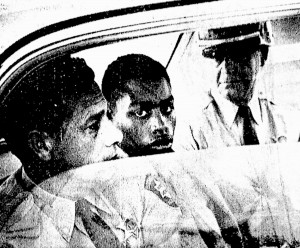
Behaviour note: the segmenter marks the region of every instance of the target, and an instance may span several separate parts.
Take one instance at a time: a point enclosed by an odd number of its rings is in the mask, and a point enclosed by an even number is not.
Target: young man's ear
[[[29,133],[28,140],[28,144],[31,150],[42,160],[47,161],[51,160],[51,155],[53,147],[54,141],[47,133],[34,130]]]

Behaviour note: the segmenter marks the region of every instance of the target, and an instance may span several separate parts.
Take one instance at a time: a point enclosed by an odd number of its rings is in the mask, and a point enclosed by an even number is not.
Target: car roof
[[[0,0],[0,20],[1,36],[5,38],[0,39],[0,54],[20,39],[25,37],[29,34],[47,27],[52,25],[52,30],[56,28],[59,29],[60,25],[56,24],[79,17],[87,17],[81,21],[86,23],[92,14],[96,14],[105,13],[103,18],[107,18],[116,15],[123,15],[127,13],[142,12],[149,10],[199,3],[218,2],[229,2],[228,8],[221,11],[213,7],[208,6],[208,10],[206,14],[212,11],[212,20],[214,20],[213,15],[218,12],[222,13],[229,12],[234,12],[239,9],[243,10],[246,5],[248,9],[253,7],[254,14],[258,13],[255,7],[261,7],[262,10],[270,5],[275,6],[267,10],[270,12],[279,7],[284,11],[292,11],[294,7],[298,9],[297,5],[300,1],[296,0],[275,0],[270,4],[270,1],[251,1],[247,1],[237,5],[238,1],[233,0],[191,0],[187,1],[177,0],[120,0],[106,1],[84,0],[75,1],[71,0],[55,0],[51,1],[29,0],[25,1],[21,0]],[[51,30],[48,27],[46,34]]]
[[[166,5],[179,1],[173,0],[125,0],[103,1],[93,1],[89,0],[81,1],[63,0],[65,1],[58,0],[50,1],[28,0],[26,2],[21,0],[2,0],[0,3],[0,18],[1,36],[3,37],[0,42],[0,54],[11,45],[23,37],[35,31],[51,25],[78,17],[87,16],[92,14],[117,10],[124,9],[128,11],[129,9],[134,7],[145,8],[145,6]]]
[[[45,59],[65,53],[74,53],[86,48],[123,40],[154,35],[161,33],[180,32],[202,28],[225,26],[264,20],[271,18],[276,18],[299,14],[300,0],[248,1],[241,2],[236,0],[208,1],[151,0],[111,1],[93,1],[87,0],[74,2],[69,0],[65,1],[58,0],[43,2],[36,0],[26,1],[26,6],[22,0],[3,0],[0,4],[1,34],[4,38],[0,39],[0,93],[2,97],[8,95],[2,91],[10,92],[14,84],[20,80],[14,76],[28,70],[28,65],[41,64]]]

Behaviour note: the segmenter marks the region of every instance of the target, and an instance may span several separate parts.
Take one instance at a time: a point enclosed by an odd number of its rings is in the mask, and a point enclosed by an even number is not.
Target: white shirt
[[[243,130],[243,124],[244,120],[239,116],[237,114],[239,107],[233,103],[222,96],[216,89],[215,89],[211,91],[212,98],[213,97],[217,104],[224,121],[234,135],[239,141],[241,145],[244,145]],[[261,109],[259,99],[256,92],[248,104],[249,109],[250,108],[253,119],[251,120],[251,124],[256,133],[260,144],[263,143],[266,138],[265,135],[265,131],[263,127]],[[285,131],[285,127],[281,135],[284,136]]]
[[[194,150],[210,148],[217,148],[235,146],[240,146],[244,145],[243,134],[243,121],[239,118],[235,118],[238,111],[238,106],[226,99],[217,90],[212,90],[209,94],[211,99],[204,109],[200,110],[199,113],[187,120],[179,122],[181,125],[176,126],[173,147],[174,151],[187,150]],[[297,117],[298,113],[290,109],[284,109],[277,106],[273,103],[262,97],[255,93],[249,105],[253,117],[252,124],[258,138],[260,144],[280,143],[286,141],[297,142],[299,138],[299,126],[297,123]]]
[[[75,201],[53,195],[44,190],[37,185],[28,177],[23,168],[10,176],[0,187],[1,206],[0,211],[1,222],[0,243],[10,244],[16,247],[69,247],[95,247],[88,236],[80,218],[75,214]]]

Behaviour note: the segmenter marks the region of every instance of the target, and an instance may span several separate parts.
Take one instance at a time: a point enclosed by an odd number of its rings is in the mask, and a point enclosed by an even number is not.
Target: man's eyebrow
[[[156,107],[162,104],[164,104],[174,101],[174,97],[172,95],[166,99],[161,100],[160,102],[156,104],[151,101],[138,101],[136,100],[132,101],[131,106],[133,107],[138,106],[150,108]]]
[[[101,120],[105,114],[105,110],[101,110],[101,111],[91,115],[86,119],[85,123],[86,123],[96,120]]]
[[[153,102],[149,101],[141,101],[136,100],[132,101],[130,105],[133,106],[138,106],[136,105],[143,106],[153,106],[154,105]]]
[[[160,104],[168,103],[174,101],[174,97],[171,95],[170,97],[161,101]]]

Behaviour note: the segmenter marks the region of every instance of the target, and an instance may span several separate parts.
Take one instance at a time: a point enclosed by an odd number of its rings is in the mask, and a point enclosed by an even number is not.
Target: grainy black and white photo
[[[0,248],[115,248],[119,247],[192,248],[300,248],[300,0],[110,0],[71,0],[0,0]]]

